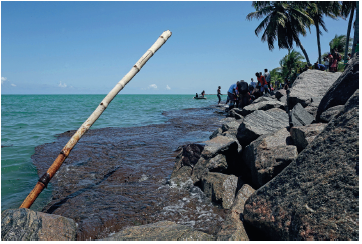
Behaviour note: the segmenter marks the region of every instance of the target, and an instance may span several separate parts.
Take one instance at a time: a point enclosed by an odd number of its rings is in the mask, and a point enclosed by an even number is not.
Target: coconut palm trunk
[[[318,62],[319,64],[323,63],[321,61],[321,50],[320,39],[320,35],[319,24],[317,23],[315,23],[316,29],[317,38],[318,52]]]
[[[354,13],[354,7],[352,7],[350,14],[350,16],[348,26],[346,40],[345,52],[344,59],[344,63],[346,63],[347,62],[348,50],[350,34],[352,24]]]
[[[161,46],[165,43],[172,33],[168,30],[163,33],[151,47],[139,60],[132,68],[116,85],[102,101],[97,108],[91,115],[82,125],[76,132],[64,147],[56,159],[47,171],[38,181],[35,187],[29,194],[20,207],[21,208],[29,208],[33,203],[55,174],[61,166],[64,161],[68,156],[73,148],[79,140],[88,130],[100,116],[114,98],[125,86],[140,70],[145,64]]]
[[[309,67],[311,65],[308,55],[306,51],[300,41],[299,39],[300,38],[296,39],[296,43],[299,48],[300,48],[303,53]]]
[[[351,56],[353,57],[354,54],[356,50],[356,46],[358,42],[359,44],[359,3],[357,0],[356,5],[356,16],[354,28],[355,29],[354,32],[354,39],[353,43]]]

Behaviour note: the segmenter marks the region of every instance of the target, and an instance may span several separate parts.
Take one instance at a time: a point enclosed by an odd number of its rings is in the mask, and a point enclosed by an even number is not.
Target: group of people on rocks
[[[251,80],[250,85],[243,80],[238,81],[234,84],[231,85],[227,93],[227,99],[226,104],[230,103],[229,107],[235,107],[242,108],[250,104],[251,102],[264,94],[270,93],[274,90],[270,83],[271,82],[271,78],[270,74],[266,68],[264,71],[264,76],[261,71],[256,73],[257,82],[254,82],[254,80],[252,77]],[[221,101],[221,88],[219,85],[217,92],[219,100],[218,105]]]
[[[323,58],[324,62],[324,65],[317,62],[314,64],[314,68],[320,70],[324,71],[325,70],[331,72],[337,72],[338,66],[338,62],[341,61],[342,57],[340,53],[339,55],[337,48],[332,51],[332,55],[329,51],[328,55]],[[349,53],[348,52],[347,60],[349,60],[351,58],[351,54]]]

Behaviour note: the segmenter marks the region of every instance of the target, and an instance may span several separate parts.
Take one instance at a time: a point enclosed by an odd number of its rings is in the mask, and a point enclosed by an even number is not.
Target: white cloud
[[[167,90],[171,90],[171,89],[167,84],[166,88]]]
[[[151,89],[157,89],[157,85],[156,84],[152,84],[148,87]]]
[[[58,86],[64,88],[68,86],[64,83],[62,83],[61,80]]]
[[[16,85],[15,84],[11,84],[11,86],[16,87]]]
[[[7,80],[7,78],[5,77],[1,77],[1,84],[5,83],[3,82]]]

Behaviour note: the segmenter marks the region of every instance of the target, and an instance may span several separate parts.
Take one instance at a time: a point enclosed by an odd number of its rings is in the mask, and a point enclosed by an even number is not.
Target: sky
[[[255,77],[255,72],[262,72],[266,68],[270,70],[279,66],[279,61],[289,52],[285,49],[278,49],[276,42],[276,48],[270,51],[266,42],[261,42],[261,34],[257,37],[254,32],[261,20],[254,19],[250,21],[246,19],[247,14],[255,11],[250,1],[206,1],[196,2],[192,1],[176,2],[172,1],[152,2],[128,1],[124,2],[114,1],[103,2],[87,1],[65,1],[61,2],[49,1],[24,2],[16,1],[1,1],[1,94],[107,94],[128,72],[164,31],[170,30],[173,34],[119,94],[195,94],[205,90],[206,94],[216,94],[217,87],[221,85],[221,91],[224,95],[230,86],[237,81],[244,80],[250,83],[250,79]],[[328,30],[321,35],[322,54],[329,51],[329,43],[336,35],[346,35],[349,20],[324,18]],[[312,63],[316,62],[318,57],[317,39],[313,25],[310,33],[300,39]],[[302,53],[298,47],[294,49]]]

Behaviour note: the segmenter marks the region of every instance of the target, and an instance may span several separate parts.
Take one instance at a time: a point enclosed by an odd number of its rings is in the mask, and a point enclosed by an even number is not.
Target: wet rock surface
[[[179,225],[174,222],[168,221],[163,221],[152,224],[144,225],[143,226],[129,227],[109,237],[102,239],[97,240],[99,241],[213,241],[214,237],[205,233],[195,230],[188,226]]]
[[[181,145],[205,141],[215,129],[221,125],[220,120],[225,117],[214,112],[216,108],[205,108],[203,109],[189,109],[163,113],[170,119],[164,124],[125,128],[109,128],[90,130],[82,137],[51,182],[53,189],[52,198],[49,203],[42,211],[73,219],[78,225],[77,240],[101,239],[126,227],[152,223],[166,220],[190,226],[209,234],[215,234],[223,220],[226,211],[215,207],[207,199],[196,187],[186,184],[179,186],[173,185],[168,181],[175,163],[176,150]],[[45,172],[74,133],[74,130],[60,134],[56,142],[42,145],[37,147],[32,158],[34,163],[37,167],[39,176]]]
[[[55,240],[60,241],[76,241],[76,224],[74,220],[57,215],[47,214],[23,208],[18,209],[9,209],[2,212],[1,217],[1,241],[51,241]]]

